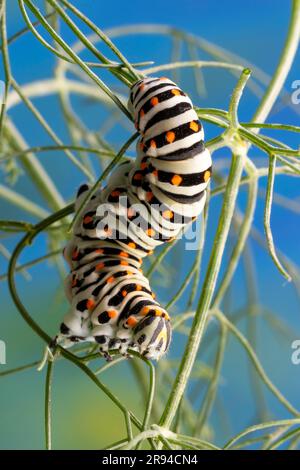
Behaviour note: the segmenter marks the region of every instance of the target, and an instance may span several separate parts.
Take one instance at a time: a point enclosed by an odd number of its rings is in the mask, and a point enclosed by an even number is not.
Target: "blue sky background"
[[[136,0],[107,2],[78,0],[73,2],[103,29],[132,24],[149,23],[167,24],[200,36],[249,60],[271,75],[275,69],[286,36],[290,14],[290,2],[281,0],[254,0],[244,3],[233,0],[218,1],[175,0],[165,4],[157,0],[143,4]],[[69,364],[58,363],[55,371],[54,404],[54,446],[62,448],[97,448],[123,436],[122,418],[113,406]],[[300,338],[299,317],[299,301],[294,287],[284,281],[265,252],[252,241],[256,270],[256,282],[261,303],[285,322],[292,332],[287,338],[273,331],[265,321],[258,319],[258,353],[268,373],[295,406],[300,406],[299,391],[300,366],[291,365],[291,340]],[[43,393],[45,372],[30,371],[1,379],[1,402],[0,448],[43,448]],[[217,411],[212,415],[212,423],[216,428],[217,439],[221,443],[229,431],[219,411],[222,402],[230,417],[230,434],[256,421],[256,411],[253,405],[253,393],[249,380],[249,365],[243,352],[235,341],[230,341],[222,374],[223,379],[219,392]],[[52,264],[44,263],[31,269],[32,283],[18,276],[18,285],[25,303],[49,334],[54,335],[58,324],[67,306],[62,293],[61,281]],[[0,336],[7,344],[7,369],[32,361],[41,356],[43,346],[21,319],[10,299],[4,282],[0,286],[2,303]],[[15,78],[21,84],[52,77],[54,58],[29,34],[16,41],[10,48],[12,67]],[[196,105],[227,109],[231,93],[237,79],[227,72],[210,69],[204,72],[207,94],[199,99],[191,70],[180,70],[179,82],[191,95]],[[165,36],[137,35],[114,40],[117,45],[130,61],[154,60],[156,64],[170,62],[171,43]],[[272,216],[272,227],[277,246],[299,265],[299,214],[274,205]],[[183,243],[168,258],[171,270],[153,278],[153,286],[164,304],[172,295],[172,290],[184,277],[196,253],[183,251]],[[42,162],[66,200],[70,200],[82,180],[82,175],[71,166],[63,154],[48,153],[42,156]],[[124,364],[108,372],[104,379],[115,391],[122,389],[124,401],[139,411],[142,402],[133,398],[139,394],[138,385],[128,379],[131,373],[129,367]],[[30,146],[50,144],[49,138],[22,105],[11,109],[10,115],[26,138]],[[66,141],[66,134],[57,98],[51,97],[34,101],[61,138]],[[86,124],[92,130],[99,129],[107,113],[89,100],[78,98],[73,102]],[[246,295],[244,271],[239,266],[232,287],[229,314],[245,304]],[[277,177],[275,192],[300,202],[299,186],[296,178]],[[269,121],[299,124],[299,108],[279,105],[272,111]],[[9,18],[8,31],[9,37],[24,26],[16,0],[9,0],[8,5]],[[207,245],[203,264],[207,263],[221,201],[217,199],[211,203]],[[258,104],[257,98],[246,89],[240,108],[240,120],[250,120]],[[24,174],[18,180],[15,189],[40,204],[45,205]],[[26,262],[47,252],[46,238],[40,237],[23,255],[21,261]],[[27,220],[28,216],[12,206],[0,201],[1,218]],[[268,417],[287,418],[288,414],[264,388],[266,401],[273,414]],[[122,145],[129,133],[119,126],[109,136],[116,149]],[[300,56],[299,53],[284,87],[290,94],[292,81],[299,79]],[[182,336],[174,336],[170,356],[180,358],[184,345]],[[263,234],[263,196],[259,202],[255,216],[255,225]],[[293,147],[299,145],[298,135],[280,134],[280,138]],[[216,127],[205,125],[207,139],[216,135]],[[70,44],[75,39],[66,27],[61,32]],[[12,237],[4,243],[11,251],[19,238]],[[7,270],[6,261],[0,256],[0,275]],[[216,161],[229,155],[229,151],[223,150],[215,156]],[[184,305],[185,295],[173,310],[174,315]],[[242,192],[239,202],[241,208],[245,206],[246,193]],[[108,84],[115,83],[108,74],[102,73]],[[254,149],[251,154],[255,160],[261,155]],[[260,188],[264,196],[265,181],[261,181]],[[211,348],[203,357],[212,358]],[[0,181],[4,181],[5,175],[0,172]],[[246,324],[241,323],[242,328],[245,332]],[[107,431],[103,436],[103,425]]]

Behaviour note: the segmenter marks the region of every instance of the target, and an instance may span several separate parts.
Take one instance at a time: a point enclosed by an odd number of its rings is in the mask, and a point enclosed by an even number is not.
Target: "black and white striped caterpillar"
[[[167,78],[146,78],[135,83],[131,89],[129,104],[136,126],[141,136],[137,145],[137,157],[135,161],[123,163],[112,173],[105,188],[99,190],[91,199],[86,207],[83,215],[74,228],[72,239],[64,250],[64,255],[70,266],[71,271],[66,281],[66,290],[71,306],[61,325],[57,341],[69,345],[79,341],[97,341],[101,353],[109,360],[109,349],[118,349],[126,356],[128,349],[136,350],[147,358],[158,359],[167,351],[171,338],[170,316],[155,299],[148,281],[141,270],[142,258],[152,253],[154,248],[173,239],[193,220],[201,213],[205,203],[206,189],[211,173],[211,157],[203,142],[204,134],[190,99],[177,85]],[[76,208],[80,207],[81,202],[89,188],[84,184],[78,191]]]

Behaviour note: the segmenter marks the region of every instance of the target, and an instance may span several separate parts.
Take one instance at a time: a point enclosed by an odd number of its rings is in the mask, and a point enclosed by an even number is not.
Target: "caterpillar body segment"
[[[130,92],[129,107],[140,135],[137,145],[137,159],[120,164],[110,176],[106,186],[93,195],[74,228],[73,235],[64,251],[64,255],[70,267],[70,273],[65,283],[67,296],[70,302],[70,308],[61,325],[57,341],[67,345],[80,341],[92,341],[98,343],[101,354],[109,359],[109,349],[117,349],[126,356],[130,348],[151,359],[159,359],[168,349],[171,339],[171,328],[169,315],[156,300],[148,281],[142,271],[143,258],[153,253],[157,246],[172,240],[202,212],[206,197],[206,188],[210,178],[212,165],[209,151],[204,146],[204,133],[190,99],[174,82],[165,78],[146,78],[133,85]],[[76,208],[80,206],[89,189],[88,185],[82,185],[77,193]]]

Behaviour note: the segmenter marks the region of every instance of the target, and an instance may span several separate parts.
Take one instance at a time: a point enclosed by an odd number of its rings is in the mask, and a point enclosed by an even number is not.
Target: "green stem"
[[[0,377],[1,377],[14,374],[15,373],[23,371],[28,369],[33,368],[39,365],[40,364],[40,360],[27,364],[11,369],[0,372]]]
[[[282,275],[289,281],[291,281],[291,277],[284,267],[282,265],[276,253],[272,232],[270,224],[272,203],[273,197],[273,192],[275,176],[276,161],[276,157],[270,156],[269,161],[269,174],[267,186],[265,207],[264,214],[264,226],[266,237],[267,244],[269,252],[276,266]]]
[[[232,69],[241,71],[243,70],[243,66],[237,64],[233,64],[224,62],[214,61],[207,61],[195,60],[193,61],[179,61],[152,67],[146,68],[141,71],[147,75],[151,75],[158,72],[180,68],[219,68]]]
[[[247,82],[250,77],[251,71],[248,69],[244,69],[238,81],[235,89],[232,95],[230,102],[228,114],[229,119],[231,123],[232,128],[237,129],[239,125],[238,114],[237,115],[238,107],[239,103],[243,93],[245,87]]]
[[[254,216],[256,206],[258,186],[258,180],[256,174],[256,167],[252,164],[250,160],[246,160],[246,168],[249,179],[249,187],[248,200],[246,209],[241,227],[240,226],[237,242],[232,252],[226,271],[215,295],[213,307],[218,307],[224,296],[224,295],[228,288],[235,272],[241,255],[250,232]]]
[[[51,26],[45,19],[38,9],[32,4],[30,0],[25,0],[26,4],[39,20],[40,22],[54,39],[62,48],[83,70],[111,99],[130,120],[132,120],[131,115],[127,109],[117,96],[113,94],[103,81],[91,70],[73,50],[56,32]],[[52,0],[48,0],[50,4],[54,6],[54,2]]]
[[[62,251],[63,250],[59,249],[54,251],[53,251],[35,259],[21,265],[20,265],[16,268],[16,272],[24,271],[25,270],[47,259],[51,258],[55,256],[61,255]],[[1,281],[7,278],[9,276],[7,274],[3,274],[1,275],[0,276],[0,281]]]
[[[226,326],[230,332],[234,335],[245,349],[258,374],[261,378],[264,383],[274,395],[283,406],[292,414],[298,418],[300,416],[300,412],[294,407],[276,387],[267,375],[264,369],[249,342],[239,330],[233,323],[229,321],[223,313],[219,311],[214,311],[213,315]]]
[[[225,193],[220,217],[212,251],[203,287],[202,293],[191,329],[190,335],[184,352],[182,361],[171,392],[163,414],[160,421],[160,425],[167,428],[171,425],[184,392],[194,363],[203,334],[208,315],[210,305],[213,295],[229,231],[239,187],[239,184],[243,169],[244,163],[244,157],[233,155],[232,162]]]
[[[5,86],[3,96],[1,96],[1,100],[0,125],[0,142],[2,141],[4,120],[5,120],[6,108],[6,104],[10,86],[11,82],[11,71],[9,58],[9,54],[7,44],[7,40],[6,17],[6,0],[3,0],[2,5],[2,15],[0,20],[1,36],[1,42],[2,40],[1,48],[3,60],[3,65],[5,80]]]
[[[234,210],[245,160],[245,146],[238,139],[235,143],[235,148],[238,154],[233,154],[221,211],[212,251],[203,285],[202,294],[200,298],[188,340],[182,360],[164,411],[160,421],[161,426],[169,428],[174,418],[188,382],[191,371],[195,361],[206,323],[218,276]],[[229,108],[229,115],[231,119],[231,127],[234,132],[237,125],[238,127],[237,110],[242,93],[246,83],[250,76],[250,71],[245,68],[237,84],[232,96]]]
[[[293,0],[292,7],[292,13],[286,40],[278,65],[265,94],[259,105],[259,106],[253,117],[253,121],[264,122],[269,114],[277,98],[283,87],[295,57],[298,47],[300,36],[300,0]]]
[[[23,155],[20,159],[23,167],[32,181],[48,204],[50,208],[57,211],[58,210],[65,205],[64,200],[58,191],[54,183],[39,161],[33,153]],[[17,152],[21,152],[28,148],[29,146],[21,134],[11,120],[7,119],[4,130],[4,134],[8,141],[11,148]]]
[[[58,146],[63,146],[63,143],[42,115],[38,110],[22,91],[22,89],[12,77],[11,82],[13,87],[20,97],[23,102],[32,113],[44,129],[52,139]],[[80,169],[90,180],[94,180],[93,176],[77,158],[73,154],[68,148],[63,150],[68,157],[76,167]]]
[[[281,445],[285,443],[292,438],[299,436],[300,432],[300,427],[298,427],[286,433],[282,436],[281,436],[273,442],[270,446],[265,449],[267,450],[273,450],[277,448]]]
[[[223,448],[225,450],[226,448],[226,450],[232,447],[238,440],[247,435],[253,432],[259,431],[265,429],[273,427],[282,426],[292,426],[296,424],[300,424],[300,419],[291,419],[289,420],[285,420],[271,421],[251,426],[245,430],[241,432],[228,441]]]
[[[50,360],[48,361],[47,370],[45,388],[45,433],[46,449],[51,451],[52,447],[52,443],[51,422],[51,412],[52,400],[51,391],[52,383],[53,369],[54,361]]]
[[[210,382],[204,399],[202,403],[199,415],[196,422],[194,435],[201,435],[202,430],[208,419],[216,397],[219,380],[224,357],[225,350],[227,338],[227,328],[225,324],[221,324],[220,339],[213,369],[213,376]]]
[[[5,186],[0,184],[0,197],[10,203],[31,214],[40,219],[48,216],[50,214],[46,210],[36,204],[24,196]]]
[[[66,0],[59,0],[68,8],[98,35],[121,61],[124,67],[128,69],[132,76],[135,82],[140,79],[140,75],[136,73],[136,72],[130,63],[126,58],[109,38],[107,35],[79,10]]]
[[[68,231],[70,232],[76,224],[80,217],[83,211],[89,202],[91,197],[95,194],[101,183],[109,174],[122,158],[125,152],[136,139],[140,135],[137,132],[133,135],[132,135],[122,147],[115,157],[111,162],[105,169],[101,175],[87,193],[76,213],[76,214],[70,226]]]

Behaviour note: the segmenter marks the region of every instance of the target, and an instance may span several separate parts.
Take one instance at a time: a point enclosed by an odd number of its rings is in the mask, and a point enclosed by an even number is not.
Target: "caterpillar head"
[[[134,330],[133,343],[137,345],[140,353],[149,359],[158,360],[165,354],[168,349],[171,339],[171,327],[169,319],[165,317],[150,314],[143,319]]]

